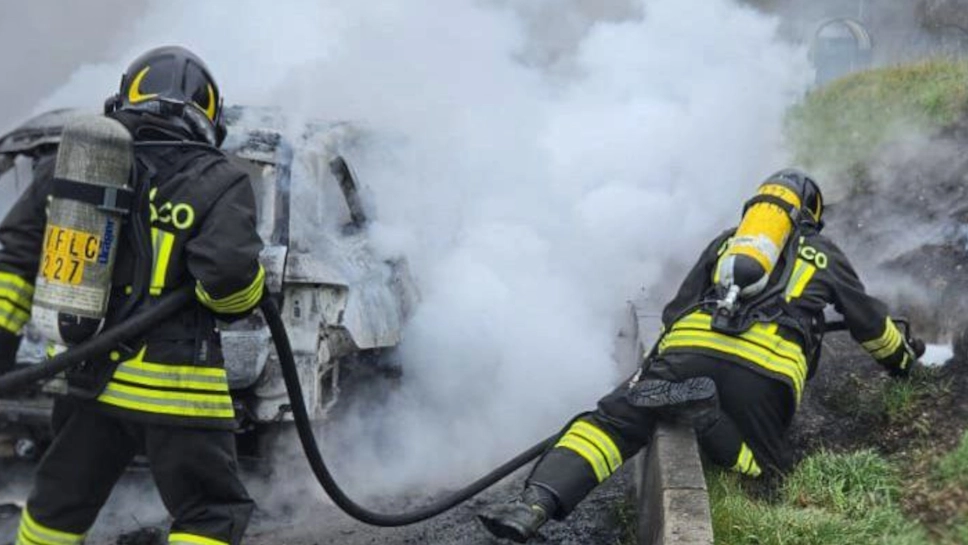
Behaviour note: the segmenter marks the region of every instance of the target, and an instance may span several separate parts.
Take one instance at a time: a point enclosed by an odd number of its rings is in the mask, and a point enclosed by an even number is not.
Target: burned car
[[[249,172],[257,202],[258,231],[266,245],[261,256],[270,290],[282,298],[282,310],[311,414],[320,420],[339,397],[342,372],[355,367],[382,366],[398,372],[385,357],[400,343],[402,329],[417,296],[404,259],[384,259],[376,255],[368,244],[365,213],[356,179],[346,158],[360,152],[368,136],[349,123],[306,122],[297,136],[287,138],[282,129],[292,125],[278,110],[235,107],[226,109],[228,135],[222,147],[231,160]],[[268,329],[261,315],[256,313],[245,319],[220,326],[227,371],[241,431],[257,434],[291,418],[288,399]],[[64,122],[88,111],[59,110],[40,115],[0,138],[0,213],[4,213],[32,180],[34,167],[38,161],[55,154]],[[56,378],[14,397],[0,398],[0,456],[34,457],[49,438],[48,424],[54,396],[64,390],[62,381]],[[18,365],[32,365],[44,360],[47,342],[29,323],[18,356]]]

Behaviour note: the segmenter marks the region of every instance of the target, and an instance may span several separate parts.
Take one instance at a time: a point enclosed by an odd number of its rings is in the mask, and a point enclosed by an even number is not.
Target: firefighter
[[[519,498],[486,507],[477,517],[492,534],[522,543],[528,541],[549,518],[564,519],[595,486],[613,474],[623,462],[649,443],[658,419],[682,419],[694,426],[702,451],[715,463],[754,478],[766,472],[783,473],[793,464],[785,436],[807,381],[816,369],[824,326],[823,309],[830,303],[841,313],[853,338],[893,375],[906,376],[916,361],[915,340],[907,341],[889,316],[885,304],[868,294],[843,252],[821,233],[823,205],[820,189],[807,174],[788,168],[769,177],[746,206],[741,223],[712,240],[662,313],[663,334],[634,377],[600,400],[596,411],[577,416],[534,468]]]
[[[173,520],[168,537],[170,545],[234,545],[240,543],[254,505],[239,478],[234,437],[236,419],[214,319],[237,320],[251,312],[263,295],[265,273],[258,260],[262,244],[256,229],[255,197],[247,174],[229,162],[217,148],[225,134],[220,90],[202,60],[184,48],[172,46],[149,50],[130,65],[122,79],[119,93],[105,103],[106,115],[122,124],[132,134],[136,177],[147,183],[144,201],[134,208],[122,232],[106,321],[108,327],[122,319],[119,314],[138,296],[142,308],[179,286],[194,285],[195,302],[148,333],[68,373],[68,396],[57,401],[54,439],[38,467],[32,492],[22,513],[15,545],[80,545],[117,480],[137,453],[146,457],[162,499]],[[4,355],[15,353],[20,330],[29,316],[42,249],[47,203],[51,191],[53,164],[39,165],[34,182],[18,200],[0,226],[0,341]],[[150,238],[147,263],[137,261],[130,238],[136,221],[143,221]]]

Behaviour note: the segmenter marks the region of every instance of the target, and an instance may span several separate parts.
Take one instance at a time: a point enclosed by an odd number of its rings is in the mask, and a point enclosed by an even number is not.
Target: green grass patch
[[[873,452],[864,451],[850,454],[817,453],[803,461],[782,486],[780,498],[773,503],[748,497],[743,488],[741,478],[731,473],[713,472],[708,477],[716,543],[723,545],[743,544],[762,545],[851,545],[861,543],[892,545],[920,545],[930,542],[927,533],[916,524],[905,519],[897,503],[899,478],[889,462]]]
[[[944,483],[950,485],[964,488],[968,488],[968,432],[963,437],[958,447],[953,451],[945,455],[940,461],[937,466],[936,475],[939,480]],[[967,521],[961,530],[968,532],[968,522]],[[968,543],[967,539],[964,543]]]
[[[805,459],[784,483],[783,490],[788,503],[802,507],[815,507],[852,517],[864,514],[867,510],[894,505],[898,495],[899,481],[888,461],[872,451],[866,450],[848,454],[834,454],[822,452]]]
[[[913,64],[860,72],[837,80],[808,94],[802,102],[788,112],[786,132],[797,162],[807,168],[820,170],[832,174],[843,174],[861,168],[879,146],[901,135],[914,131],[929,131],[953,122],[968,110],[968,62],[944,59],[933,59]]]
[[[925,366],[916,366],[908,378],[887,380],[878,395],[879,410],[883,411],[891,424],[897,424],[909,422],[917,419],[923,401],[934,399],[938,399],[950,394],[952,382],[950,378],[943,378],[939,369]],[[927,429],[921,431],[927,433]]]

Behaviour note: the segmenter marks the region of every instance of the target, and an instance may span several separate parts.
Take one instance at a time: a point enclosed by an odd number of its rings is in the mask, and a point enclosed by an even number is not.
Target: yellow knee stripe
[[[597,480],[601,482],[608,478],[623,462],[620,451],[608,434],[590,422],[580,420],[574,423],[566,432],[554,447],[570,450],[583,458],[589,465],[594,473]]]

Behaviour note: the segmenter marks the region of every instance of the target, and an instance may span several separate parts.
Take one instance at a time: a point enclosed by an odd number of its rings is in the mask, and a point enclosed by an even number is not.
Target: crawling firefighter
[[[852,336],[892,375],[907,376],[916,362],[918,341],[905,339],[887,313],[886,305],[868,294],[845,256],[830,240],[820,234],[824,204],[820,190],[810,176],[790,168],[770,176],[746,205],[741,223],[713,240],[685,279],[675,297],[662,312],[663,335],[634,378],[600,400],[596,411],[578,416],[536,466],[521,495],[510,502],[488,506],[478,517],[492,534],[524,543],[550,518],[563,519],[595,487],[650,441],[658,418],[685,420],[694,426],[702,449],[713,462],[751,477],[787,470],[793,461],[784,438],[808,379],[816,369],[824,326],[823,309],[830,303],[841,313]]]
[[[106,114],[65,128],[56,160],[39,166],[34,182],[14,205],[0,227],[0,374],[13,364],[21,329],[33,313],[33,321],[63,350],[151,305],[165,294],[187,285],[195,287],[196,301],[143,336],[67,373],[68,396],[56,400],[54,420],[56,437],[40,463],[15,539],[16,545],[80,545],[114,485],[135,455],[144,454],[172,521],[167,543],[174,545],[237,545],[241,540],[254,505],[238,477],[234,435],[235,415],[214,318],[231,319],[247,315],[262,298],[265,274],[257,258],[263,245],[256,231],[255,198],[247,176],[216,148],[224,136],[220,92],[203,61],[181,46],[152,49],[133,62],[122,79],[120,91],[106,103]]]

